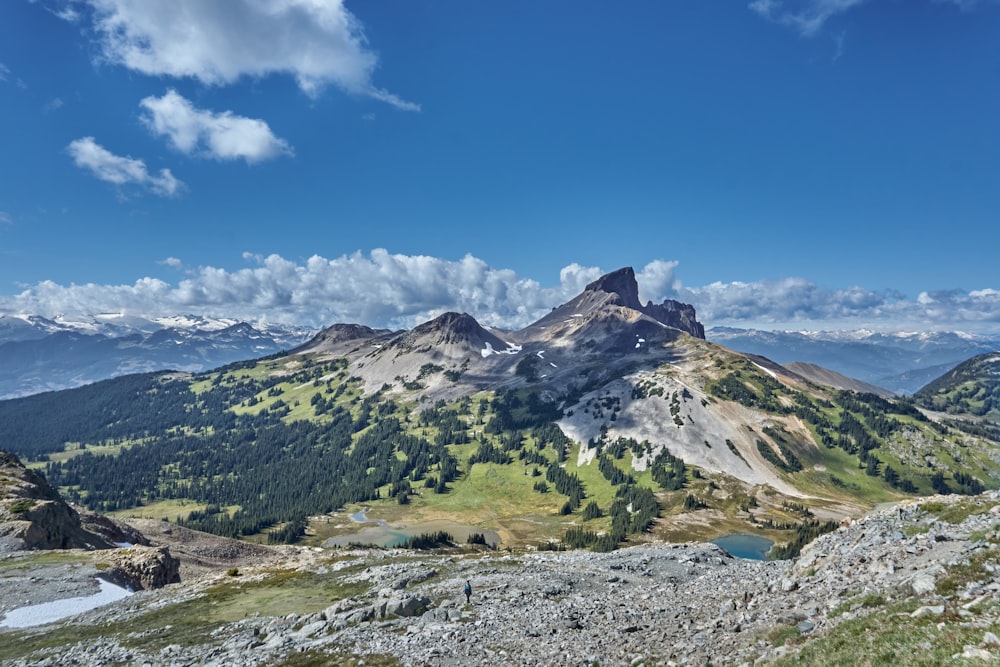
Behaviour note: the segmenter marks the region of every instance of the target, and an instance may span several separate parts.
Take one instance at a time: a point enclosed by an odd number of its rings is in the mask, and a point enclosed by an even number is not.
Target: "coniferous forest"
[[[389,385],[365,394],[360,378],[349,376],[346,360],[303,357],[293,364],[276,357],[230,365],[194,376],[177,373],[137,374],[75,389],[0,402],[0,446],[42,466],[47,479],[73,501],[100,512],[115,512],[171,500],[196,506],[177,520],[192,528],[234,537],[266,533],[270,542],[292,542],[303,536],[310,516],[325,514],[350,504],[385,499],[406,505],[415,494],[448,494],[476,466],[522,469],[536,495],[557,494],[558,515],[579,515],[583,522],[565,532],[562,544],[606,550],[651,527],[667,501],[679,512],[713,507],[707,495],[693,496],[685,489],[701,473],[661,447],[655,454],[650,442],[608,437],[605,428],[585,446],[595,449],[593,477],[565,464],[575,444],[556,424],[568,399],[525,387],[416,406]],[[863,473],[900,492],[977,493],[984,487],[977,477],[961,471],[917,477],[894,468],[885,452],[894,434],[928,420],[910,404],[843,390],[825,399],[791,390],[750,368],[739,368],[706,387],[716,398],[795,417],[811,427],[820,446],[852,457]],[[760,455],[785,475],[805,472],[811,455],[800,437],[778,426],[768,426],[753,435]],[[641,393],[668,399],[676,428],[684,428],[679,404],[694,397],[645,387]],[[624,459],[627,453],[647,460],[648,472],[640,478]],[[610,410],[612,422],[620,406],[617,400],[604,399],[593,410]],[[724,448],[746,463],[744,455],[727,439]],[[768,525],[794,529],[799,523],[777,520]],[[847,487],[847,483],[830,474],[831,484]],[[588,528],[595,518],[606,530]],[[932,424],[941,434],[948,427]]]

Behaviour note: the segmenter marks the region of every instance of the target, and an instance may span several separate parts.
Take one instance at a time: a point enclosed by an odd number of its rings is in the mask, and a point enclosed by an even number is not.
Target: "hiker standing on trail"
[[[467,604],[470,603],[472,590],[471,583],[467,580],[464,587],[464,591],[466,598]]]

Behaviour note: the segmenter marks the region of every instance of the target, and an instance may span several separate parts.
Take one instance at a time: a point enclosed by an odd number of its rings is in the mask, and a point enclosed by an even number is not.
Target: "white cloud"
[[[12,74],[11,70],[4,64],[0,62],[0,82],[5,82],[9,80]],[[21,89],[27,89],[27,84],[20,78],[15,78],[15,85]]]
[[[565,267],[560,270],[560,283],[572,292],[574,295],[581,292],[589,284],[601,276],[603,272],[597,267],[585,267],[574,263]]]
[[[146,112],[142,117],[143,123],[155,134],[166,137],[174,148],[186,154],[198,154],[220,160],[244,159],[248,163],[254,163],[284,155],[290,155],[294,152],[285,141],[275,136],[266,122],[236,115],[229,111],[218,113],[195,108],[190,102],[172,89],[161,97],[146,97],[139,104]]]
[[[67,5],[66,7],[54,12],[57,17],[68,22],[75,23],[81,18],[77,10],[71,5]]]
[[[67,146],[67,150],[73,159],[76,165],[89,171],[99,179],[119,186],[128,185],[136,185],[161,196],[172,196],[178,194],[183,187],[183,183],[174,177],[169,169],[163,168],[155,175],[149,173],[145,164],[142,160],[115,155],[97,143],[93,137],[85,137],[73,141]]]
[[[206,314],[219,313],[252,321],[264,320],[320,327],[337,322],[358,322],[380,327],[407,328],[447,311],[469,312],[487,326],[521,326],[539,318],[557,304],[573,298],[591,277],[601,275],[598,268],[574,267],[563,271],[563,282],[554,287],[544,287],[509,270],[493,268],[471,255],[452,261],[433,257],[393,254],[378,248],[366,256],[359,252],[331,259],[315,256],[299,263],[274,255],[264,257],[245,255],[254,265],[233,271],[214,267],[200,267],[174,284],[153,278],[144,278],[131,285],[60,285],[47,280],[30,286],[14,297],[0,297],[0,311],[57,314],[82,314],[113,311],[152,316],[186,313]],[[168,265],[181,267],[181,259],[167,258]]]
[[[76,23],[81,19],[81,15],[76,5],[86,0],[62,0],[63,4],[60,6],[48,6],[44,3],[42,8],[58,18],[71,23]],[[28,0],[33,3],[38,0]]]
[[[42,113],[47,114],[57,110],[64,106],[64,103],[62,99],[57,97],[42,105]]]
[[[13,217],[9,213],[4,211],[0,211],[0,225],[13,225]]]
[[[747,6],[754,12],[766,19],[793,29],[804,36],[811,36],[817,33],[828,19],[834,16],[845,12],[853,7],[864,3],[869,0],[809,0],[795,3],[796,9],[785,8],[787,3],[782,0],[754,0]]]
[[[825,289],[800,277],[777,281],[715,283],[702,287],[682,289],[673,297],[696,305],[699,319],[708,324],[767,329],[794,327],[840,329],[844,328],[901,329],[983,329],[1000,330],[1000,292],[992,289],[973,291],[954,290],[922,293],[912,300],[893,290],[875,291],[855,286],[843,289]]]
[[[361,25],[340,0],[231,0],[224,2],[197,0],[85,0],[91,7],[105,60],[151,76],[190,77],[211,85],[232,83],[244,76],[261,77],[273,74],[291,74],[303,92],[315,98],[323,87],[330,83],[352,94],[369,96],[405,110],[419,110],[419,106],[375,86],[372,81],[378,57],[369,49]]]
[[[843,56],[845,47],[846,31],[842,31],[833,36],[833,38],[835,49],[834,54],[831,59],[832,62],[836,62]]]
[[[648,301],[660,302],[665,298],[672,298],[682,288],[681,284],[675,277],[675,270],[680,262],[674,261],[653,260],[637,273],[636,277],[639,288],[640,300],[644,303]]]
[[[752,0],[748,5],[749,9],[766,19],[794,30],[803,36],[808,37],[816,35],[828,20],[855,7],[869,2],[869,0]],[[983,4],[997,4],[998,0],[930,0],[937,4],[951,4],[963,11],[970,11]],[[836,38],[836,55],[833,60],[838,59],[842,53],[844,37]]]
[[[982,4],[987,4],[991,3],[996,4],[997,0],[933,0],[937,3],[953,4],[964,11],[971,10]]]
[[[494,268],[470,254],[456,261],[426,256],[394,254],[378,248],[366,256],[359,252],[330,259],[314,256],[300,263],[277,256],[243,255],[252,265],[235,271],[210,266],[186,271],[176,284],[146,276],[131,285],[60,285],[48,280],[29,286],[13,297],[0,297],[0,312],[25,312],[42,315],[125,312],[145,318],[187,313],[323,327],[338,322],[361,323],[377,327],[408,328],[448,311],[468,312],[486,325],[518,329],[572,298],[606,270],[572,264],[560,271],[558,284],[547,287],[507,269]],[[775,281],[715,283],[702,287],[684,287],[676,277],[677,262],[656,260],[636,272],[644,300],[675,299],[695,305],[699,320],[708,326],[726,325],[753,328],[871,328],[887,330],[974,329],[1000,330],[1000,289],[988,288],[968,292],[956,290],[923,293],[913,301],[896,292],[876,292],[858,287],[830,290],[798,277]],[[184,268],[181,259],[168,257],[163,263],[174,268]]]

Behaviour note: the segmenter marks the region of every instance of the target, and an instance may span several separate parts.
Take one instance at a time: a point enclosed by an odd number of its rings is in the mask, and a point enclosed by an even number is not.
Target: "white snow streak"
[[[0,623],[1,627],[21,628],[47,624],[61,619],[88,611],[126,597],[132,595],[131,591],[101,579],[97,579],[101,589],[98,593],[88,596],[75,597],[22,607],[9,611]]]

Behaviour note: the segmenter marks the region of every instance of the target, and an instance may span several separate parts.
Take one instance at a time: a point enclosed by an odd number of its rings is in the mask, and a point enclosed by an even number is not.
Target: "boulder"
[[[160,588],[166,585],[180,582],[180,561],[171,555],[167,547],[134,546],[110,551],[104,557],[109,568],[101,575],[110,582],[135,590]]]
[[[430,599],[423,596],[406,596],[390,599],[387,603],[385,609],[385,616],[394,615],[400,617],[412,617],[417,615],[431,603]]]
[[[928,574],[918,574],[910,580],[909,586],[912,593],[917,596],[924,596],[934,592],[936,587],[936,583],[934,577]]]

